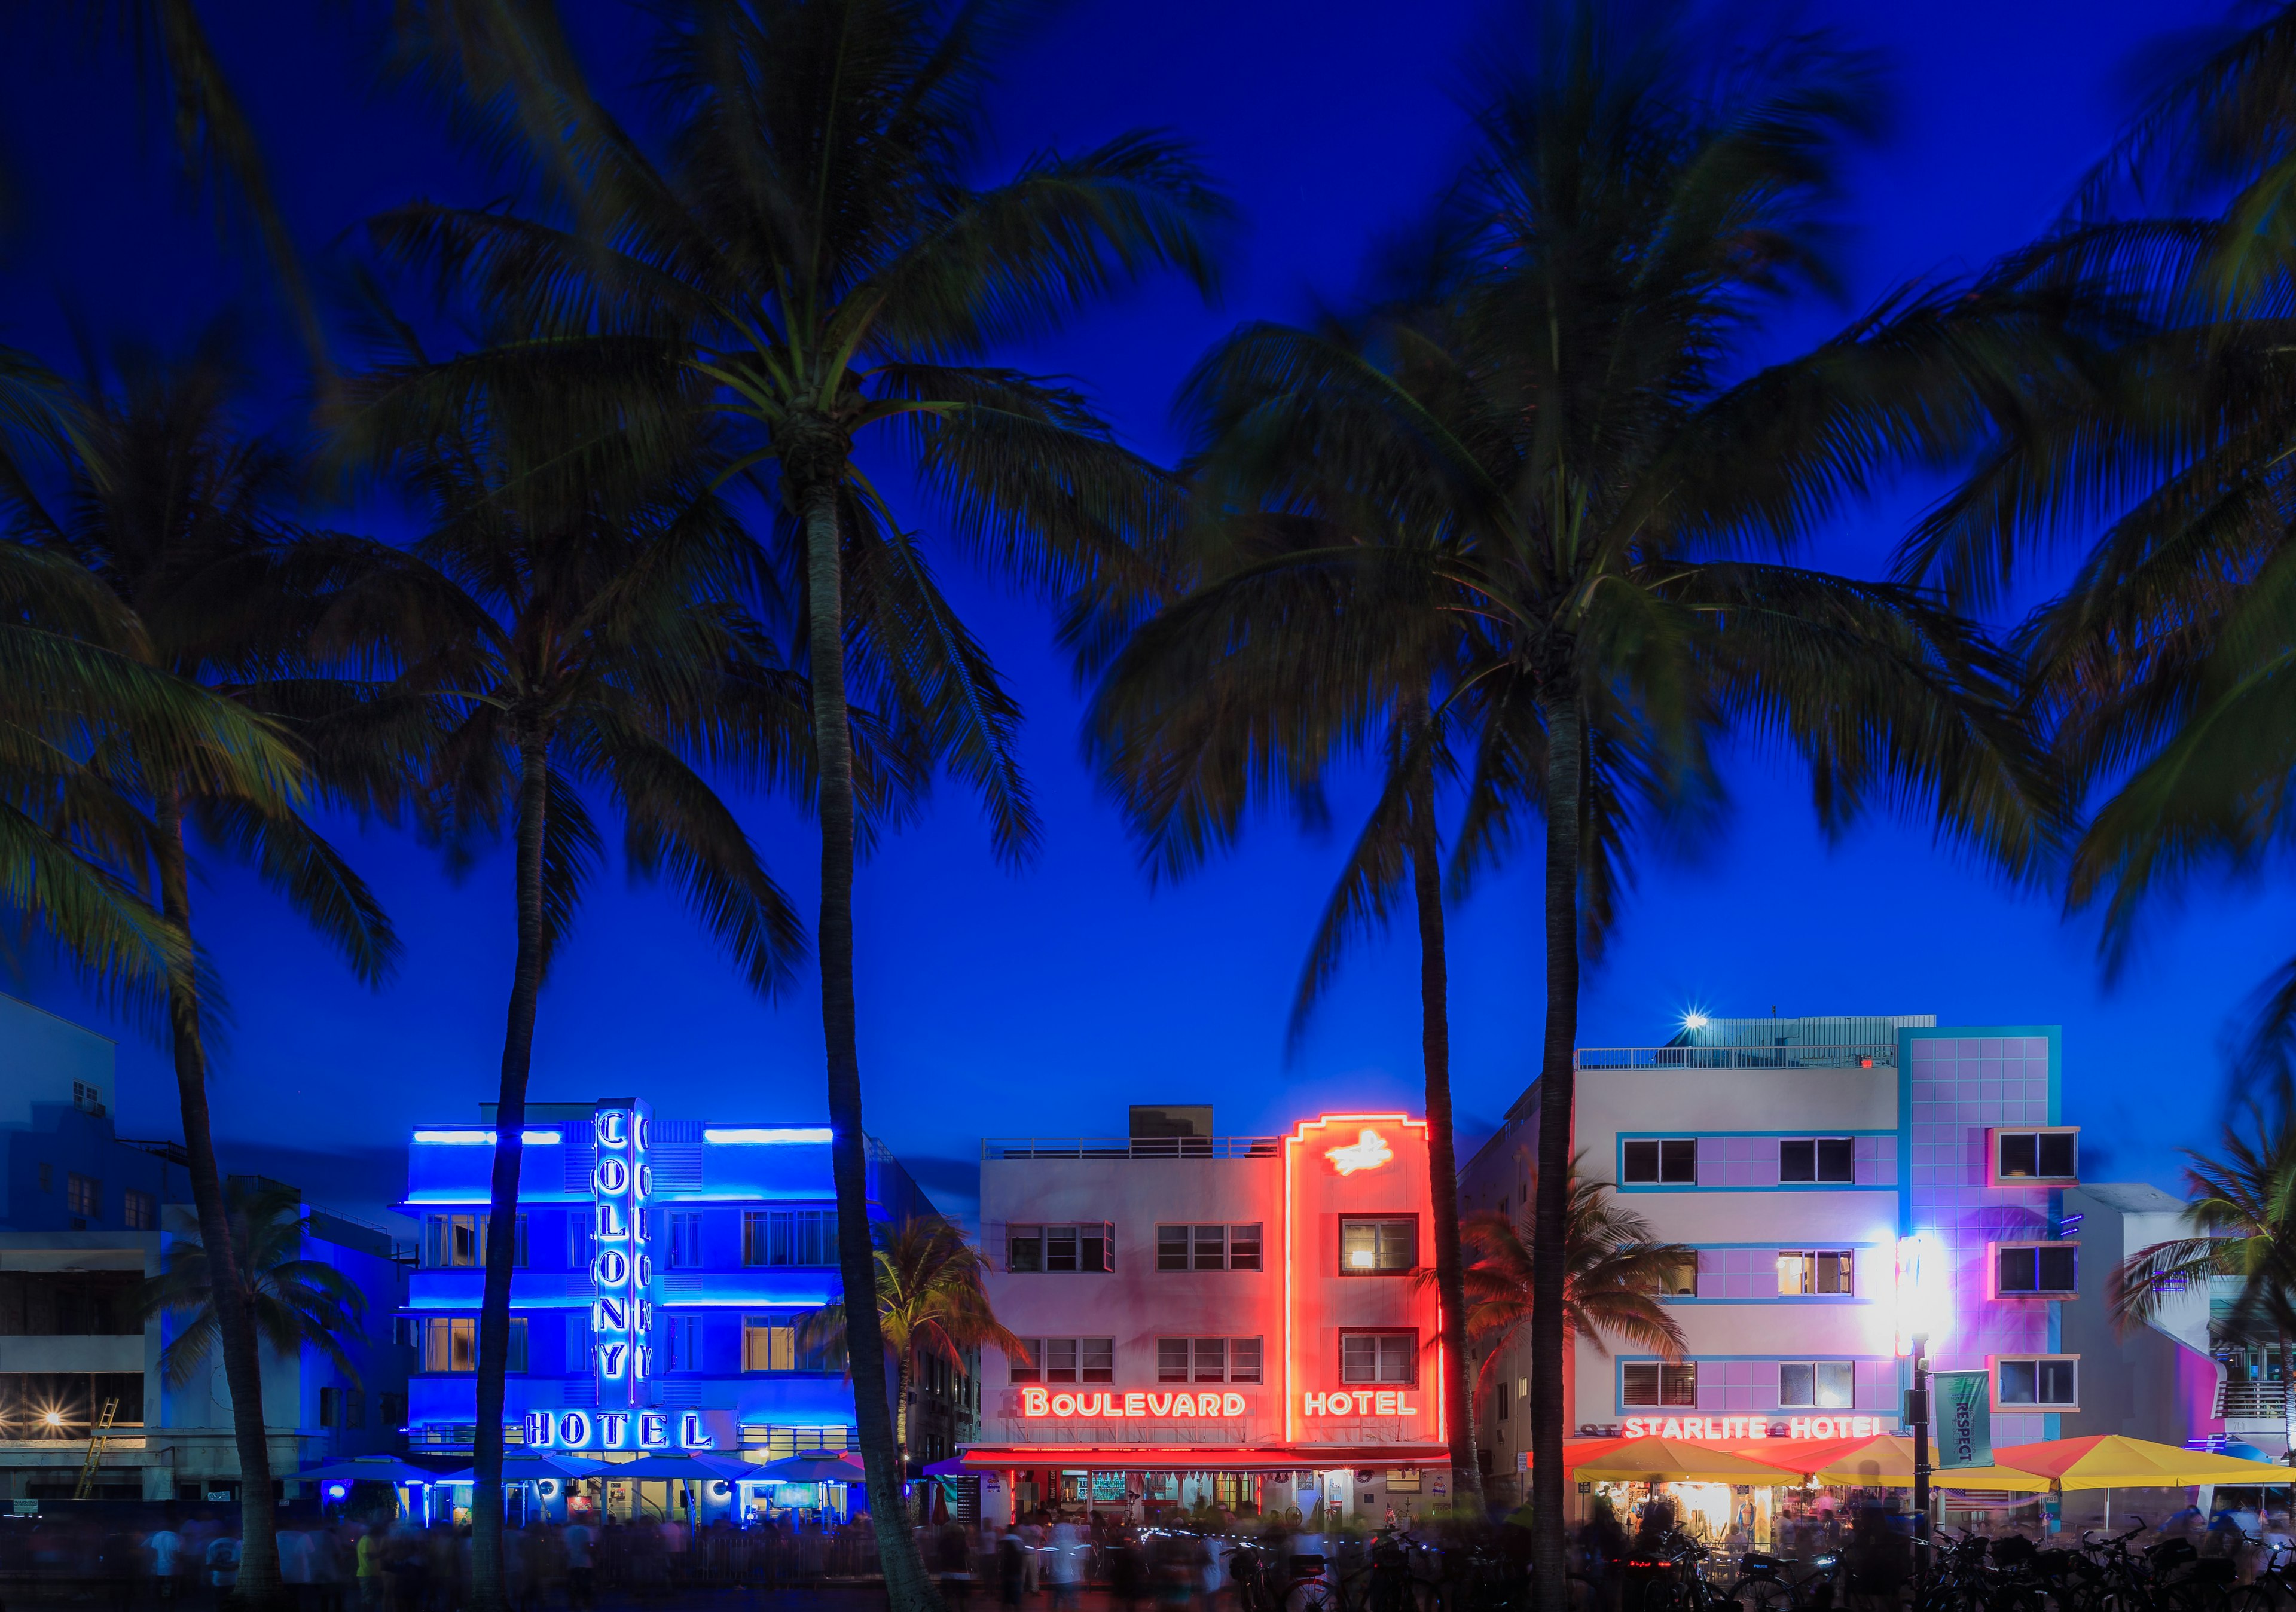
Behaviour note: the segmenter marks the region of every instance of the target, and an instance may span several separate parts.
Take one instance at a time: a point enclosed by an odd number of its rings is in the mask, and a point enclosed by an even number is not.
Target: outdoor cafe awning
[[[1859,1438],[1824,1440],[1767,1440],[1736,1446],[1740,1452],[1768,1463],[1797,1471],[1823,1486],[1911,1488],[1913,1482],[1913,1440],[1908,1436],[1888,1434]],[[2001,1463],[1980,1468],[1932,1469],[1931,1484],[1939,1488],[2037,1493],[2051,1488],[2050,1478]]]
[[[2296,1482],[2296,1474],[2274,1463],[2264,1463],[2113,1434],[2043,1441],[1996,1450],[1996,1458],[2001,1464],[2043,1476],[2062,1490],[2182,1487],[2205,1484],[2229,1485],[2277,1485]]]
[[[1638,1438],[1598,1438],[1564,1441],[1564,1466],[1580,1481],[1640,1482],[1717,1482],[1751,1486],[1798,1485],[1802,1480],[1801,1474],[1730,1449],[1684,1440],[1646,1436]]]

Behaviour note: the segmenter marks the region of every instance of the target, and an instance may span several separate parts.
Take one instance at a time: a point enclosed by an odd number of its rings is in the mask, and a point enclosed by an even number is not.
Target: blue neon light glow
[[[704,1128],[703,1136],[706,1142],[725,1145],[824,1144],[833,1141],[834,1131],[828,1127],[741,1127],[737,1128]]]
[[[444,1130],[414,1130],[412,1139],[416,1144],[492,1146],[496,1139],[496,1133],[491,1129],[467,1129]],[[557,1145],[562,1141],[562,1133],[557,1130],[525,1129],[521,1133],[522,1144],[528,1146]]]

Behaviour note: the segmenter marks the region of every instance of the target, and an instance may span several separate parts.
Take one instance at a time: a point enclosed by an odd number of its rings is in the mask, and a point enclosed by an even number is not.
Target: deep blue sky
[[[1409,941],[1362,952],[1294,1063],[1280,1039],[1302,947],[1343,843],[1264,822],[1238,853],[1177,888],[1152,889],[1078,757],[1078,695],[1039,610],[959,576],[955,586],[1029,708],[1024,750],[1048,830],[1043,855],[1017,874],[995,864],[973,806],[953,790],[863,870],[859,896],[862,1043],[871,1125],[953,1209],[968,1211],[980,1135],[1117,1132],[1129,1101],[1215,1102],[1224,1132],[1268,1132],[1321,1105],[1419,1104],[1415,953]],[[2115,993],[2101,988],[2088,923],[2063,923],[2048,892],[2017,893],[1933,845],[1920,823],[1873,822],[1826,846],[1791,765],[1752,752],[1734,758],[1730,825],[1693,859],[1651,857],[1611,956],[1586,990],[1583,1043],[1661,1041],[1689,1004],[1719,1013],[1935,1011],[1946,1023],[2062,1023],[2069,1118],[2087,1126],[2089,1172],[2175,1182],[2177,1148],[2211,1135],[2227,1094],[2218,1042],[2228,1014],[2296,935],[2285,896],[2209,886],[2155,925],[2140,963]],[[1195,141],[1246,217],[1221,305],[1158,286],[1023,359],[1083,377],[1132,440],[1168,452],[1167,400],[1190,362],[1238,319],[1292,316],[1352,285],[1366,242],[1416,209],[1451,169],[1465,135],[1456,94],[1491,18],[1477,5],[1089,0],[1054,15],[1013,62],[999,127],[1004,158],[1160,125]],[[371,1214],[402,1182],[397,1149],[410,1122],[469,1117],[495,1087],[510,955],[507,868],[496,857],[457,887],[406,840],[344,824],[344,842],[385,897],[406,942],[406,964],[381,993],[362,991],[275,901],[224,869],[200,893],[201,930],[227,981],[238,1024],[215,1082],[226,1160],[299,1179],[316,1199]],[[1780,338],[1816,336],[1902,277],[1970,268],[2045,225],[2110,135],[2163,13],[2139,0],[1940,0],[1923,6],[1816,8],[1889,62],[1898,91],[1893,130],[1857,168],[1847,305],[1799,310]],[[22,192],[0,278],[0,338],[69,363],[72,327],[176,343],[235,297],[276,354],[258,277],[185,201],[157,135],[141,127],[130,70],[65,29],[0,57],[0,127]],[[775,1004],[750,997],[669,896],[611,879],[596,891],[544,998],[532,1094],[551,1099],[636,1090],[669,1113],[765,1119],[821,1114],[819,1026],[811,977]],[[207,8],[276,160],[281,192],[315,250],[375,209],[418,194],[482,200],[500,187],[459,162],[421,108],[378,94],[339,10],[291,0],[235,0]],[[1536,890],[1525,870],[1488,884],[1453,917],[1455,1083],[1464,1130],[1494,1120],[1534,1074],[1542,1007]],[[173,1083],[159,1051],[119,1027],[122,1131],[175,1133]],[[775,869],[811,911],[813,837],[793,813],[760,802],[746,813]],[[1837,569],[1873,570],[1923,491],[1909,489],[1830,536],[1820,554]],[[105,1021],[68,983],[35,976],[16,987],[92,1023]],[[333,521],[390,531],[386,512],[346,509]],[[274,407],[292,411],[285,364]]]

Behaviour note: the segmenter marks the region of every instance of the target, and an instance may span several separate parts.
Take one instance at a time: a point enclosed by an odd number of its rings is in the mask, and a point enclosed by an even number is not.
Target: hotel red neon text
[[[1781,1436],[1772,1433],[1773,1419],[1763,1417],[1693,1417],[1677,1418],[1627,1418],[1621,1431],[1627,1438],[1655,1437],[1749,1441]],[[1784,1418],[1788,1431],[1783,1436],[1792,1438],[1855,1438],[1882,1436],[1896,1430],[1889,1419],[1871,1416],[1818,1416]]]

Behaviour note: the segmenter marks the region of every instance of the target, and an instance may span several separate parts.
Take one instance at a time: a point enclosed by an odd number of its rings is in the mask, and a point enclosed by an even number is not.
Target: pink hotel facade
[[[2068,1310],[2101,1305],[2110,1259],[2083,1263],[2078,1215],[2065,1207],[2079,1186],[2079,1128],[2063,1124],[2061,1031],[2051,1026],[1941,1027],[1923,1017],[1695,1020],[1669,1046],[1578,1051],[1574,1151],[1660,1240],[1695,1250],[1677,1270],[1668,1301],[1689,1343],[1678,1363],[1635,1346],[1577,1343],[1566,1395],[1573,1435],[1649,1432],[1740,1444],[1761,1436],[1897,1430],[1907,1371],[1905,1330],[1924,1315],[1937,1366],[1988,1371],[1997,1445],[2084,1432],[2131,1432],[2159,1438],[2222,1430],[2204,1396],[2216,1377],[2202,1328],[2161,1344],[2202,1393],[2160,1412],[2178,1425],[2137,1427],[2091,1387],[2120,1393],[2121,1360],[2089,1362],[2065,1342]],[[1461,1172],[1462,1208],[1525,1210],[1537,1134],[1537,1084]],[[1516,1349],[1492,1363],[1493,1390],[1477,1412],[1480,1440],[1500,1473],[1520,1471],[1528,1442],[1529,1361]]]

